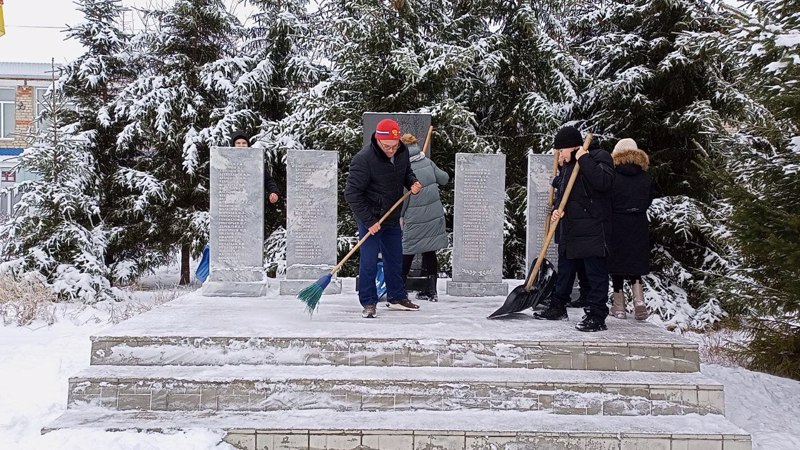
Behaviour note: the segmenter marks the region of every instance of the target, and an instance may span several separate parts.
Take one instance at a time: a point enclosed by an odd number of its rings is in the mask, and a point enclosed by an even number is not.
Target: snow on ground
[[[153,449],[233,449],[222,441],[222,432],[215,430],[201,430],[171,434],[115,433],[81,430],[66,430],[40,435],[40,429],[61,414],[66,408],[68,378],[89,366],[90,336],[110,326],[112,322],[137,314],[158,303],[168,300],[194,287],[177,290],[167,286],[176,281],[177,271],[160,272],[142,283],[133,300],[120,304],[83,308],[76,305],[59,305],[55,312],[58,321],[52,326],[35,323],[29,327],[0,326],[0,399],[0,448],[66,450],[91,448],[148,450]],[[796,425],[800,412],[800,382],[749,371],[741,368],[704,364],[701,371],[725,385],[727,418],[752,434],[754,450],[794,450],[800,448],[800,430]]]
[[[727,367],[719,365],[704,365],[700,368],[704,374],[724,384],[726,415],[729,420],[752,434],[753,450],[793,450],[800,449],[800,428],[797,421],[800,416],[800,382],[751,371],[738,367]]]
[[[94,431],[61,431],[41,436],[40,429],[65,411],[67,399],[68,378],[89,365],[90,336],[110,326],[112,320],[118,320],[145,310],[155,303],[175,297],[171,291],[155,291],[137,292],[134,300],[114,305],[105,304],[89,308],[72,305],[57,305],[53,311],[58,321],[50,327],[37,322],[28,327],[0,326],[0,448],[20,450],[46,449],[73,450],[90,448],[152,450],[159,449],[233,449],[227,444],[220,444],[224,433],[210,430],[164,435],[129,433],[102,433]]]

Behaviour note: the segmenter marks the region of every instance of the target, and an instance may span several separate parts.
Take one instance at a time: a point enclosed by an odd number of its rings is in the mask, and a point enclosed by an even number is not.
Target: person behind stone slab
[[[277,184],[269,172],[265,170],[264,174],[265,192],[269,193],[268,197],[269,203],[274,204],[279,200],[280,194]],[[249,135],[239,130],[235,130],[231,135],[231,147],[250,147]]]
[[[439,185],[444,186],[449,182],[449,175],[441,169],[422,152],[415,136],[411,134],[406,134],[400,139],[408,148],[412,171],[425,189],[421,194],[409,198],[404,202],[401,214],[403,257],[403,281],[407,279],[415,255],[422,254],[422,265],[427,277],[426,289],[417,293],[416,300],[438,301],[437,289],[438,265],[436,250],[445,248],[450,244],[446,230],[444,208],[440,198]]]
[[[559,227],[563,227],[559,251],[564,247],[563,253],[559,255],[557,280],[548,308],[541,312],[534,313],[534,318],[542,320],[568,320],[566,306],[572,290],[572,281],[570,277],[579,261],[583,262],[590,288],[586,301],[588,305],[584,310],[586,315],[575,327],[580,331],[593,332],[607,330],[605,319],[608,314],[607,300],[609,283],[607,264],[607,252],[611,229],[611,204],[610,193],[615,175],[611,155],[593,142],[588,151],[582,149],[583,138],[578,130],[570,125],[558,130],[554,140],[554,149],[559,152],[564,169],[560,191],[564,193],[570,177],[577,163],[580,170],[562,215],[557,210],[553,212],[553,220],[560,217]]]
[[[649,273],[649,225],[646,213],[652,201],[653,195],[653,180],[647,173],[649,162],[648,154],[639,149],[634,139],[622,139],[616,145],[612,153],[616,175],[612,189],[612,229],[608,262],[608,268],[611,275],[613,289],[611,315],[619,319],[626,319],[626,309],[623,288],[624,280],[628,280],[633,294],[632,299],[635,320],[645,320],[648,316],[643,293],[642,276]]]
[[[408,149],[400,140],[400,126],[394,120],[384,119],[379,122],[369,142],[352,158],[345,188],[345,198],[356,219],[360,236],[372,235],[360,248],[358,292],[364,318],[374,318],[377,314],[376,307],[378,300],[375,282],[379,251],[383,257],[385,282],[387,287],[387,305],[390,309],[407,310],[418,310],[419,306],[409,300],[404,287],[402,271],[402,230],[399,223],[401,208],[396,208],[381,225],[377,221],[404,195],[404,187],[416,195],[423,190],[411,167]]]

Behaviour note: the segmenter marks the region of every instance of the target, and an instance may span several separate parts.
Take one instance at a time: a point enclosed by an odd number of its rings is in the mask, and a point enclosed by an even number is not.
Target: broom
[[[323,292],[332,280],[332,276],[339,271],[346,262],[372,234],[367,233],[333,269],[329,273],[322,276],[315,282],[299,292],[298,298],[306,304],[306,309],[311,315],[315,311],[322,296]],[[380,219],[377,224],[382,224],[387,217],[412,194],[409,189]]]

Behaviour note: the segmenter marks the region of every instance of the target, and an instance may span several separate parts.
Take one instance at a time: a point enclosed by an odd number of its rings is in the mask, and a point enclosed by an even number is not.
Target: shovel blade
[[[530,290],[526,290],[524,284],[517,287],[508,295],[503,305],[490,315],[487,319],[492,319],[510,314],[519,312],[529,308],[533,308],[544,299],[548,298],[554,289],[556,278],[556,271],[552,263],[545,259],[540,267],[538,276]],[[529,270],[528,278],[536,262],[534,259]]]

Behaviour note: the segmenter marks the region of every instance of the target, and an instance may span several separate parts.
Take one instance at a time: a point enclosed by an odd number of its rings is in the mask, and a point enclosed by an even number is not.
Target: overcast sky
[[[65,36],[61,29],[68,23],[75,23],[81,19],[81,15],[76,9],[71,0],[5,0],[3,10],[5,21],[6,35],[0,38],[0,61],[9,62],[50,62],[51,58],[62,63],[75,58],[81,54],[81,46],[74,42],[64,41]]]
[[[72,0],[5,0],[3,8],[5,19],[6,35],[0,38],[0,62],[49,62],[54,57],[56,62],[64,63],[73,60],[83,53],[82,47],[74,41],[65,41],[64,29],[66,24],[76,25],[83,19]],[[251,7],[243,6],[240,0],[224,0],[229,8],[242,20],[246,20]],[[170,4],[172,0],[123,0],[124,6],[145,6],[149,4]],[[125,17],[128,24],[136,20],[136,13],[132,12]]]

